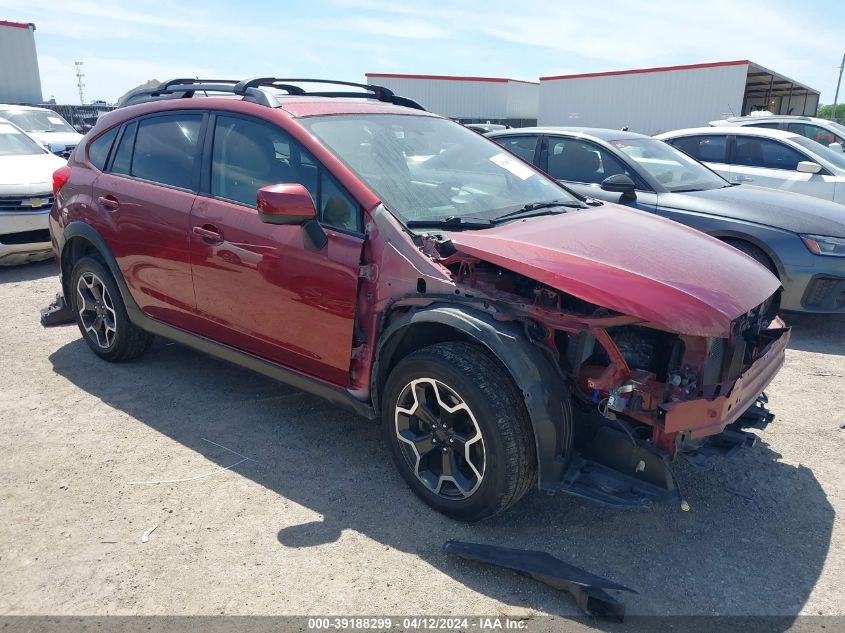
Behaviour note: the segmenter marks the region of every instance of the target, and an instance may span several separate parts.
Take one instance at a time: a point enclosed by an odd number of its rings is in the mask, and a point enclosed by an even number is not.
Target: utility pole
[[[836,112],[839,90],[841,82],[843,72],[843,68],[845,68],[845,54],[843,54],[842,62],[840,66],[838,79],[835,94],[831,116],[832,121],[837,121]]]
[[[76,68],[77,86],[79,94],[80,104],[84,106],[85,100],[85,92],[84,94],[85,86],[83,80],[85,76],[82,71],[83,61],[75,61],[74,63]]]

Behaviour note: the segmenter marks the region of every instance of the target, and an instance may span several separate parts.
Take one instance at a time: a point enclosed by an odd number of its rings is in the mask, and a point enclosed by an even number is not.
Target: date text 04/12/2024
[[[527,620],[498,617],[404,617],[400,618],[380,617],[347,617],[321,618],[308,618],[307,628],[314,631],[329,630],[361,630],[386,631],[395,629],[408,630],[437,630],[446,631],[469,630],[524,630],[527,626]]]

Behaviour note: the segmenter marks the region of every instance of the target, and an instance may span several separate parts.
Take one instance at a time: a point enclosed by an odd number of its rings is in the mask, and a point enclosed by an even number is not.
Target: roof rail
[[[391,90],[383,86],[335,80],[307,78],[286,78],[258,77],[244,80],[235,85],[234,90],[236,94],[244,94],[251,88],[268,87],[286,91],[292,95],[301,95],[344,98],[353,98],[370,97],[385,102],[421,110],[426,110],[420,104],[411,99],[395,95]],[[308,83],[327,84],[360,88],[366,90],[369,94],[362,94],[358,92],[341,91],[341,92],[322,91],[308,92],[299,86],[293,84]]]
[[[263,87],[286,91],[289,95],[301,95],[342,98],[374,98],[380,101],[425,111],[422,106],[414,100],[396,95],[386,87],[370,84],[364,84],[342,81],[315,79],[284,79],[269,77],[259,77],[242,80],[220,79],[176,78],[159,83],[155,88],[141,89],[128,95],[119,105],[123,106],[158,100],[180,98],[192,98],[197,93],[217,92],[241,95],[247,100],[269,107],[280,107],[277,96],[260,89]],[[322,91],[308,92],[293,82],[327,84],[363,88],[366,93],[345,91]]]

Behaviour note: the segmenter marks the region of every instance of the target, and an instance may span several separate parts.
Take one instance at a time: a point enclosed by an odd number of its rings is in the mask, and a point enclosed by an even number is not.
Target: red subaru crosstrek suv
[[[241,365],[329,399],[381,423],[395,463],[414,492],[435,509],[459,520],[479,520],[510,507],[534,485],[624,509],[680,499],[670,461],[680,454],[696,462],[749,443],[757,437],[741,429],[769,422],[762,392],[782,365],[790,332],[776,315],[779,280],[745,254],[692,229],[648,214],[577,195],[491,141],[379,86],[338,83],[341,91],[306,92],[312,81],[261,78],[243,81],[175,80],[132,98],[140,102],[104,115],[55,174],[50,228],[65,300],[91,350],[106,361],[122,361],[142,355],[156,334]]]

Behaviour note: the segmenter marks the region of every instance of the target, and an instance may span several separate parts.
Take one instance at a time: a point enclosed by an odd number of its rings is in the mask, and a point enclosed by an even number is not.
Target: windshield
[[[27,132],[39,133],[48,132],[67,132],[76,133],[75,129],[57,113],[51,111],[29,110],[3,111],[2,116],[15,124]]]
[[[494,218],[532,204],[554,200],[573,203],[577,200],[563,188],[491,141],[452,121],[433,117],[414,115],[353,114],[304,118],[299,121],[324,144],[328,147],[380,198],[387,208],[406,224],[411,221],[432,221],[463,217]]]
[[[832,150],[826,146],[815,141],[802,136],[796,136],[789,139],[799,145],[812,152],[821,158],[832,164],[839,169],[845,170],[845,153]]]
[[[0,156],[25,155],[32,155],[41,154],[47,152],[41,146],[28,136],[13,126],[8,123],[0,122]]]
[[[722,188],[729,186],[728,182],[694,159],[664,142],[656,139],[625,139],[611,142],[640,166],[655,180],[671,192],[697,191]]]

